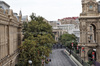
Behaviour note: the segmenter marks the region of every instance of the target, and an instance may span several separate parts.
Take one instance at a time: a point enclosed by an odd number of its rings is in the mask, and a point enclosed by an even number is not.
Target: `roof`
[[[6,6],[10,7],[10,5],[9,5],[5,2],[4,1],[0,1],[0,3],[4,3]]]
[[[59,19],[57,20],[59,21],[65,19],[74,19],[75,20],[79,18],[80,17],[65,17],[67,18]]]

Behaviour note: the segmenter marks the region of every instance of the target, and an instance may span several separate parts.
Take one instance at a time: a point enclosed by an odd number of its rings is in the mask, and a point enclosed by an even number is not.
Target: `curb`
[[[70,59],[75,62],[78,66],[84,66],[72,55],[70,55]],[[66,49],[65,52],[69,55],[70,54]]]

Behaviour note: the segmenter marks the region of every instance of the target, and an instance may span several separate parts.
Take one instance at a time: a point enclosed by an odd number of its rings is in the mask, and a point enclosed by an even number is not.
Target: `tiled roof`
[[[67,18],[59,19],[58,20],[58,21],[66,19],[75,19],[73,20],[80,18],[78,17],[65,17]]]

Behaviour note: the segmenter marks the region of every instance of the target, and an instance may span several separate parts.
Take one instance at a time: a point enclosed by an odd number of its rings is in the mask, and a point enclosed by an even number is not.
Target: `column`
[[[18,29],[18,45],[20,45],[22,40],[21,38],[22,34],[21,36],[21,29],[22,31],[21,26],[19,26]]]
[[[84,48],[85,52],[82,52],[82,48],[81,51],[81,58],[84,60],[82,61],[88,62],[88,53],[89,49],[90,48],[86,47]]]

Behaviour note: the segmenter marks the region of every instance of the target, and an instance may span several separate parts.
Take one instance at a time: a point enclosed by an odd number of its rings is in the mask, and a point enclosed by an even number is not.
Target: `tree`
[[[22,31],[24,32],[28,30],[28,23],[27,22],[23,22],[22,29],[23,27]]]
[[[33,65],[38,66],[42,65],[41,64],[41,60],[43,59],[46,59],[44,56],[48,57],[51,52],[51,49],[54,42],[55,42],[53,36],[52,32],[52,28],[48,23],[44,22],[43,18],[44,19],[45,18],[38,16],[38,17],[33,14],[29,17],[31,17],[31,20],[28,24],[27,29],[23,29],[25,30],[24,37],[24,41],[20,48],[19,65],[20,64],[23,66],[27,66],[28,64],[28,60],[32,60],[33,61]]]
[[[71,34],[65,33],[67,34],[62,34],[64,35],[60,36],[59,40],[61,43],[69,48],[71,48],[71,47],[72,42],[75,48],[77,45],[77,40],[76,42],[77,37],[73,34]]]
[[[43,17],[37,16],[33,13],[32,14],[30,17],[31,17],[31,20],[28,24],[28,30],[25,31],[33,34],[33,36],[36,36],[36,38],[39,33],[41,35],[46,34],[51,34],[53,37],[52,30],[52,26],[51,26],[47,23],[45,22]],[[25,37],[27,36],[27,33],[24,34],[26,34]],[[24,37],[24,39],[25,39],[25,38]]]

